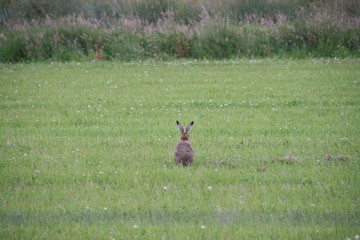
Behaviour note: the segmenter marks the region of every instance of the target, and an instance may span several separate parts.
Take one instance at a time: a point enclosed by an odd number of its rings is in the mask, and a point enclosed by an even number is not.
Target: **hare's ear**
[[[186,128],[186,133],[189,133],[192,128],[192,127],[194,123],[194,121],[192,121]]]
[[[183,127],[180,123],[179,121],[176,121],[178,128],[182,134],[184,132],[184,128]]]

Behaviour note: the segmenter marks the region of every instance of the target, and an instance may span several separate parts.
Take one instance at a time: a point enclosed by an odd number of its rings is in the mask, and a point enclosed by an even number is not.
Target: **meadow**
[[[347,239],[355,239],[360,233],[360,153],[360,122],[360,63],[358,59],[315,59],[297,60],[263,59],[243,60],[200,61],[88,62],[9,64],[0,64],[0,200],[0,239]],[[196,153],[195,164],[190,167],[175,166],[173,156],[176,144],[180,137],[175,120],[188,124],[192,119],[195,123],[191,133],[191,142]]]

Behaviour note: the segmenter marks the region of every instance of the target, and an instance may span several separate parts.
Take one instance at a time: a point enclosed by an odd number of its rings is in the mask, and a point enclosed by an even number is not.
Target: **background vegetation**
[[[295,60],[258,59],[254,60],[208,61],[153,61],[121,63],[115,61],[55,63],[0,64],[0,239],[287,239],[355,239],[360,233],[360,145],[360,100],[359,59]],[[190,136],[196,155],[194,166],[186,168],[174,165],[173,152],[180,136],[175,120],[185,123],[196,121]]]
[[[171,59],[175,58],[212,59],[243,57],[257,57],[280,56],[299,58],[310,57],[360,57],[360,3],[356,0],[333,0],[329,1],[311,0],[284,0],[270,1],[230,0],[226,1],[212,0],[208,1],[198,0],[134,0],[114,1],[77,0],[55,1],[23,0],[19,1],[4,0],[0,1],[0,62],[59,60],[63,61],[85,59],[95,59],[97,47],[105,59],[135,60],[148,59]]]

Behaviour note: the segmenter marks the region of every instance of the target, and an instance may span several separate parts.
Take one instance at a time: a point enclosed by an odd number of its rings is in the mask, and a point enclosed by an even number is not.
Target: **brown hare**
[[[176,150],[174,154],[175,162],[177,165],[181,164],[184,166],[189,166],[193,164],[195,154],[193,149],[189,141],[189,133],[194,123],[194,121],[193,121],[187,126],[185,132],[183,126],[178,122],[180,121],[176,121],[179,131],[180,129],[181,135],[182,133],[181,138],[176,147]]]

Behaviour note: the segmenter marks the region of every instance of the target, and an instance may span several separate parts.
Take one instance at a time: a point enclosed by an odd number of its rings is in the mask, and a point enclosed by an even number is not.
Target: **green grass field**
[[[262,60],[142,62],[47,63],[0,65],[0,239],[339,239],[354,238],[360,231],[360,60],[317,59],[293,60],[266,59]],[[187,124],[194,119],[191,142],[196,153],[195,164],[191,167],[174,166],[173,152],[180,135],[175,120]]]

